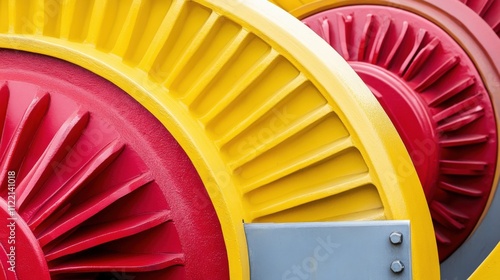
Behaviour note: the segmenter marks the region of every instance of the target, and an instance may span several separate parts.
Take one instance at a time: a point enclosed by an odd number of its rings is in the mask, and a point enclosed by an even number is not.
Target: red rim
[[[9,200],[8,177],[15,172],[15,203],[17,212],[16,245],[17,256],[15,274],[18,279],[32,279],[35,271],[38,279],[111,279],[119,277],[132,277],[136,279],[227,279],[229,274],[224,242],[218,219],[198,174],[180,146],[158,121],[124,92],[109,82],[79,67],[57,59],[33,54],[0,49],[0,109],[1,203],[7,205]],[[9,248],[7,232],[2,231],[1,242],[4,249]],[[2,216],[10,216],[10,212],[2,212]]]
[[[458,0],[470,8],[486,21],[497,35],[500,38],[500,1],[494,0]]]
[[[336,8],[305,18],[304,22],[329,43],[349,62],[376,95],[398,130],[412,158],[424,188],[434,222],[441,261],[450,255],[471,233],[481,216],[487,203],[494,179],[497,150],[495,117],[487,91],[473,63],[462,48],[443,30],[429,21],[413,13],[386,6],[357,5]]]

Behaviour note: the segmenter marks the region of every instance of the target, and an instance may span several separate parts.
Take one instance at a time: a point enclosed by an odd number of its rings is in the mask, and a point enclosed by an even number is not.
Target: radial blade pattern
[[[446,258],[462,243],[473,230],[487,203],[495,174],[497,150],[496,143],[497,135],[492,102],[473,61],[463,49],[443,30],[426,19],[410,12],[392,7],[361,5],[334,8],[308,17],[303,21],[348,60],[382,104],[396,126],[408,149],[419,174],[430,207],[434,220],[441,259]],[[468,217],[458,226],[448,211],[457,212]],[[331,37],[349,38],[349,52],[345,51],[341,43],[332,41]],[[338,25],[329,25],[329,34],[326,38],[322,22],[344,22]],[[345,29],[345,18],[351,18],[351,28]]]
[[[7,56],[10,63],[0,65],[0,90],[0,119],[2,126],[0,145],[2,175],[11,181],[10,189],[2,189],[1,203],[12,196],[16,212],[12,208],[12,215],[17,215],[19,239],[26,237],[30,242],[19,240],[18,248],[31,254],[20,254],[18,262],[29,262],[45,272],[39,275],[43,279],[69,279],[102,279],[120,271],[138,279],[166,278],[174,275],[176,279],[198,279],[199,270],[187,271],[185,252],[191,246],[197,251],[203,248],[218,256],[214,259],[220,266],[212,269],[219,280],[227,276],[227,264],[219,262],[226,254],[217,218],[210,205],[202,184],[189,160],[172,136],[144,109],[129,99],[124,99],[125,94],[114,85],[74,65],[52,58],[20,52],[2,50],[0,55],[3,62]],[[179,189],[187,190],[189,199],[204,204],[203,213],[196,209],[186,221],[185,206],[176,207],[181,199],[175,198]],[[201,219],[193,232],[204,232],[210,236],[211,242],[196,242],[188,238],[181,241],[180,232],[193,231],[181,224],[196,222],[196,214]],[[118,119],[107,113],[111,107],[123,111]],[[28,270],[19,269],[16,274],[19,279],[27,279]],[[182,176],[173,175],[172,170],[182,170]],[[187,259],[197,258],[191,253]],[[35,263],[31,255],[37,256]]]
[[[500,2],[495,0],[468,0],[466,1],[462,0],[458,1],[462,2],[470,8],[486,21],[497,35],[500,39]]]
[[[0,0],[0,7],[7,7],[6,24],[0,20],[0,47],[27,51],[60,58],[96,73],[122,89],[117,98],[109,98],[84,107],[91,114],[84,135],[55,168],[54,176],[48,176],[42,186],[31,189],[37,193],[27,195],[20,210],[34,228],[36,237],[44,237],[44,252],[49,252],[88,224],[107,225],[104,215],[124,217],[171,210],[172,220],[144,231],[51,260],[48,264],[56,278],[75,277],[79,272],[91,277],[112,277],[111,264],[128,272],[135,267],[126,265],[130,251],[140,254],[162,251],[168,254],[183,254],[183,265],[159,258],[161,265],[145,265],[137,279],[159,279],[168,274],[184,279],[203,279],[206,269],[215,274],[209,279],[225,279],[229,262],[231,279],[249,279],[248,257],[242,221],[284,221],[402,219],[413,218],[412,240],[420,245],[413,248],[415,262],[426,268],[425,274],[435,275],[438,269],[431,221],[417,176],[402,142],[383,109],[347,63],[309,29],[285,12],[265,1],[172,0],[60,1],[52,7],[44,1],[16,1]],[[363,23],[365,37],[363,46],[340,42],[340,46],[350,57],[385,62],[385,45],[393,31],[393,22],[385,20],[382,25],[374,14],[370,24]],[[153,180],[110,203],[106,202],[95,207],[99,211],[83,214],[81,207],[130,180],[150,172]],[[345,13],[342,19],[322,21],[322,30],[335,43],[343,36],[355,42],[350,33],[357,28],[355,18]],[[109,160],[93,169],[86,165],[100,151],[115,139],[124,145],[123,150],[107,153]],[[52,97],[69,95],[76,105],[86,101],[85,94],[73,93],[71,87],[63,87],[56,91],[47,90]],[[53,131],[28,152],[40,157],[57,131]],[[104,120],[120,120],[124,114],[130,117],[112,126],[119,136],[110,130],[103,139],[96,131],[108,131]],[[133,101],[140,110],[147,109],[151,114],[146,117],[122,105],[123,100]],[[23,162],[20,180],[36,165],[36,159]],[[21,23],[39,13],[45,15],[31,29]],[[123,261],[123,265],[91,253],[102,250]],[[137,141],[134,137],[148,137],[155,132],[168,140]],[[335,23],[344,22],[344,34],[335,34]],[[188,162],[189,176],[178,170],[179,164]],[[394,67],[401,67],[401,55],[395,52]],[[415,37],[410,27],[401,42]],[[157,257],[152,254],[137,261],[142,264]],[[106,96],[106,91],[97,88],[91,95]],[[331,64],[326,64],[318,53],[329,55]],[[125,167],[127,161],[138,163],[132,171]],[[156,240],[162,236],[170,237],[157,244],[145,240]],[[79,110],[65,108],[66,117]],[[147,130],[149,122],[163,125]],[[203,248],[215,250],[213,254],[201,253]],[[78,83],[78,79],[67,78],[61,81]],[[178,158],[181,163],[172,164],[170,158]],[[185,182],[192,177],[203,182]],[[67,213],[77,213],[73,222]],[[96,143],[83,141],[92,136]],[[34,78],[26,83],[39,84]],[[403,163],[406,173],[399,172]],[[196,269],[202,262],[204,270]],[[398,188],[404,182],[406,189]]]

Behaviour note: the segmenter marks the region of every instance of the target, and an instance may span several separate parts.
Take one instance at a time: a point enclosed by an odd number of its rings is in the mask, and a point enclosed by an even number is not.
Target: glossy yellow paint
[[[11,1],[0,0],[0,47],[40,53],[69,61],[92,71],[118,85],[157,117],[174,136],[189,155],[204,182],[220,220],[228,252],[231,279],[250,279],[246,243],[242,222],[258,222],[408,219],[412,221],[413,263],[414,279],[432,279],[438,272],[437,254],[431,221],[415,170],[401,140],[386,114],[360,79],[342,58],[310,30],[285,12],[265,1],[193,0],[153,1],[53,0]],[[322,61],[322,57],[332,57],[327,64]]]
[[[476,270],[468,279],[471,280],[493,280],[500,279],[500,242],[493,250],[489,255]]]
[[[374,4],[378,0],[268,0],[271,2],[285,10],[297,18],[302,19],[314,14],[333,8],[342,6],[351,5]],[[389,4],[389,6],[400,7],[398,0],[379,0],[378,4]]]

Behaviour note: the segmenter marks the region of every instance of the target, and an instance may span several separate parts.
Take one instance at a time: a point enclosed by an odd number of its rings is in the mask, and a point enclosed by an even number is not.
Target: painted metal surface
[[[465,279],[471,276],[488,256],[500,241],[500,219],[498,219],[498,213],[500,213],[500,195],[497,191],[492,201],[488,211],[480,224],[473,233],[456,252],[447,259],[441,264],[441,280],[452,280]],[[490,278],[494,280],[499,278]]]
[[[499,118],[499,101],[496,93],[500,92],[500,60],[496,53],[499,48],[499,43],[495,35],[498,30],[498,13],[494,12],[498,9],[498,1],[465,1],[472,10],[460,3],[451,1],[398,1],[384,0],[380,1],[364,0],[359,1],[343,0],[317,0],[295,1],[273,1],[300,19],[325,11],[342,7],[350,7],[354,9],[360,5],[376,5],[388,9],[399,9],[422,17],[441,28],[452,37],[471,59],[480,75],[480,79],[484,85],[492,102],[496,123]],[[443,262],[443,267],[447,274],[441,277],[447,277],[453,275],[457,276],[453,270],[467,272],[458,276],[463,278],[474,270],[472,263],[477,266],[481,260],[498,240],[500,236],[499,228],[494,220],[498,207],[493,206],[489,207],[493,200],[498,183],[498,177],[499,169],[496,165],[499,158],[496,154],[495,175],[491,184],[491,194],[480,218],[469,239],[450,257],[454,262]],[[377,24],[377,14],[373,13],[371,30],[378,30],[383,31],[387,24]],[[347,26],[354,23],[345,20],[349,19],[345,17],[338,26]],[[383,32],[374,33],[368,39],[378,40]],[[344,32],[330,36],[333,41],[340,39],[335,35],[344,36]],[[493,29],[487,25],[479,16],[483,17]],[[382,19],[387,18],[388,14],[383,12]],[[366,29],[358,29],[358,32],[366,32]],[[441,245],[445,250],[449,251],[446,246]],[[350,45],[351,41],[346,41],[346,45]],[[486,221],[482,222],[486,217],[490,218]],[[453,212],[450,218],[457,213]],[[468,240],[476,240],[472,243]],[[428,60],[423,64],[428,64]],[[455,218],[462,219],[457,216]]]
[[[219,221],[203,185],[192,164],[176,141],[151,114],[117,87],[104,79],[78,66],[58,59],[31,53],[2,49],[0,53],[0,127],[1,134],[0,149],[2,223],[9,223],[0,229],[0,245],[11,257],[13,263],[1,262],[8,279],[113,279],[117,274],[136,279],[202,279],[207,276],[217,279],[227,279],[229,274],[226,251]],[[201,270],[199,263],[206,266]]]
[[[430,279],[438,273],[437,254],[430,217],[418,178],[403,144],[391,122],[369,90],[344,60],[310,30],[288,14],[265,1],[233,1],[199,0],[195,1],[131,1],[126,3],[109,1],[55,1],[42,6],[40,1],[0,1],[0,47],[33,52],[60,58],[81,66],[114,83],[152,113],[176,139],[192,161],[206,188],[220,220],[227,250],[231,279],[249,279],[246,242],[241,221],[279,222],[283,221],[412,219],[412,256],[414,277]],[[331,57],[332,65],[322,61],[323,56]]]
[[[500,37],[500,1],[496,0],[458,0],[468,6],[471,9],[484,19],[497,35]]]
[[[319,280],[344,279],[412,279],[411,245],[410,225],[409,221],[374,221],[370,222],[346,222],[263,224],[246,224],[245,229],[249,251],[251,279],[260,280],[272,280],[279,279],[286,280],[315,279]]]
[[[471,233],[476,226],[487,204],[493,184],[497,157],[497,141],[496,122],[489,95],[473,62],[455,40],[438,26],[421,16],[396,8],[378,5],[353,5],[331,9],[306,18],[302,21],[323,38],[345,58],[370,88],[393,121],[408,150],[419,175],[431,211],[441,261],[453,253]]]
[[[467,279],[472,280],[492,280],[500,278],[500,243],[495,246],[495,247],[484,260],[481,264],[472,275]]]

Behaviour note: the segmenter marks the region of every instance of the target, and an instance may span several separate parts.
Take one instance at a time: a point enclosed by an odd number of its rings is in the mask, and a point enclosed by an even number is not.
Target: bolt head
[[[403,237],[402,233],[398,232],[392,232],[389,237],[391,243],[397,245],[397,244],[401,244],[403,241]]]
[[[390,267],[392,272],[395,273],[401,273],[403,271],[405,267],[403,263],[399,260],[396,260],[391,263],[391,267]]]

